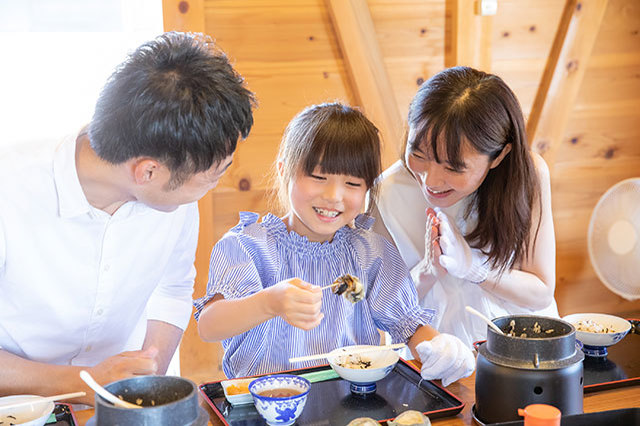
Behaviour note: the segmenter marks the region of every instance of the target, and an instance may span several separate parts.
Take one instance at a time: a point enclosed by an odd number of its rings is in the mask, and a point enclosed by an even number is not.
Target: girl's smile
[[[341,212],[336,210],[325,209],[318,207],[313,207],[314,211],[319,215],[321,220],[325,220],[330,221],[335,218],[339,215],[341,214]]]

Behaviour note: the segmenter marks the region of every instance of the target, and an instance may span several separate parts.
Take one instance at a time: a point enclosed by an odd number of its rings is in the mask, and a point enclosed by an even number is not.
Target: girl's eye
[[[310,177],[314,178],[312,179],[321,180],[326,180],[326,178],[322,176],[311,174]]]
[[[354,187],[360,187],[363,185],[361,184],[362,183],[349,181],[345,183],[348,185]]]

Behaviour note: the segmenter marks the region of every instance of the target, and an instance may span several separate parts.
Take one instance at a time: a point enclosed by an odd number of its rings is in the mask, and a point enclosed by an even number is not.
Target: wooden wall
[[[201,201],[202,224],[197,264],[198,274],[195,297],[205,294],[209,252],[212,244],[237,222],[237,212],[241,210],[265,212],[269,209],[265,191],[269,186],[269,175],[283,129],[294,114],[307,105],[336,99],[355,104],[357,96],[350,84],[343,55],[324,0],[271,1],[265,0],[193,0],[187,13],[183,2],[164,0],[165,29],[198,29],[201,25],[229,55],[261,103],[255,114],[255,126],[249,138],[240,144],[232,167],[216,190]],[[581,87],[555,161],[551,166],[554,216],[557,240],[557,299],[561,314],[579,311],[622,313],[640,309],[640,304],[626,301],[612,293],[599,282],[590,264],[586,246],[587,228],[590,214],[598,199],[611,185],[625,178],[640,175],[640,1],[610,0]],[[448,4],[443,0],[368,0],[378,42],[401,116],[405,119],[409,102],[419,84],[444,67]],[[499,0],[498,11],[491,25],[491,71],[503,77],[515,91],[527,116],[530,112],[564,5],[560,0]],[[220,345],[200,342],[192,321],[183,341],[181,352],[183,374],[199,382],[222,377],[219,367]]]

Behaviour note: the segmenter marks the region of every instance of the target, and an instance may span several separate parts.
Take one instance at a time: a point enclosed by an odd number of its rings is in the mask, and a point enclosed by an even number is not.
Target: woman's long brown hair
[[[511,144],[511,150],[497,167],[490,169],[485,179],[475,193],[467,211],[466,218],[475,208],[478,220],[477,226],[465,236],[471,246],[482,250],[489,258],[490,263],[502,273],[528,257],[533,219],[533,205],[540,200],[539,182],[528,145],[522,111],[515,95],[501,78],[467,67],[453,67],[440,72],[421,86],[411,103],[408,119],[409,126],[415,130],[413,139],[406,141],[406,149],[414,150],[424,143],[427,150],[434,153],[435,160],[440,163],[437,150],[438,142],[442,137],[446,142],[446,160],[454,167],[462,165],[461,146],[467,140],[477,152],[488,155],[491,160],[498,157],[507,144]],[[540,225],[541,209],[537,214],[535,239]]]

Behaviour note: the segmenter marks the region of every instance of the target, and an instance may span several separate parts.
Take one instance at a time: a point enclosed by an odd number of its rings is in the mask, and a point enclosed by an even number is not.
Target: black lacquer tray
[[[605,357],[594,357],[586,356],[583,363],[584,369],[584,392],[586,393],[615,388],[636,384],[640,382],[640,320],[630,319],[632,327],[629,333],[619,342],[612,346],[608,347],[608,355]]]
[[[629,408],[623,409],[571,415],[561,417],[561,422],[562,426],[629,426],[640,425],[640,408]],[[493,423],[485,424],[480,422],[474,417],[475,424],[483,426],[523,426],[525,420],[497,423]]]
[[[389,375],[377,383],[377,390],[375,394],[362,396],[352,394],[348,382],[340,378],[313,383],[303,412],[296,421],[296,425],[345,425],[355,418],[362,417],[370,417],[381,422],[395,418],[399,414],[409,409],[421,411],[431,419],[456,415],[463,409],[464,403],[445,389],[430,381],[421,380],[420,372],[413,366],[401,359]],[[266,423],[252,404],[232,406],[225,398],[220,381],[201,384],[199,390],[214,412],[225,424],[236,426],[265,425]],[[331,366],[325,365],[311,368],[288,371],[289,374],[303,374],[327,369]]]
[[[55,421],[52,419],[45,424],[45,426],[75,426],[78,424],[72,409],[70,405],[63,403],[56,403],[54,409],[53,414],[55,417]]]

